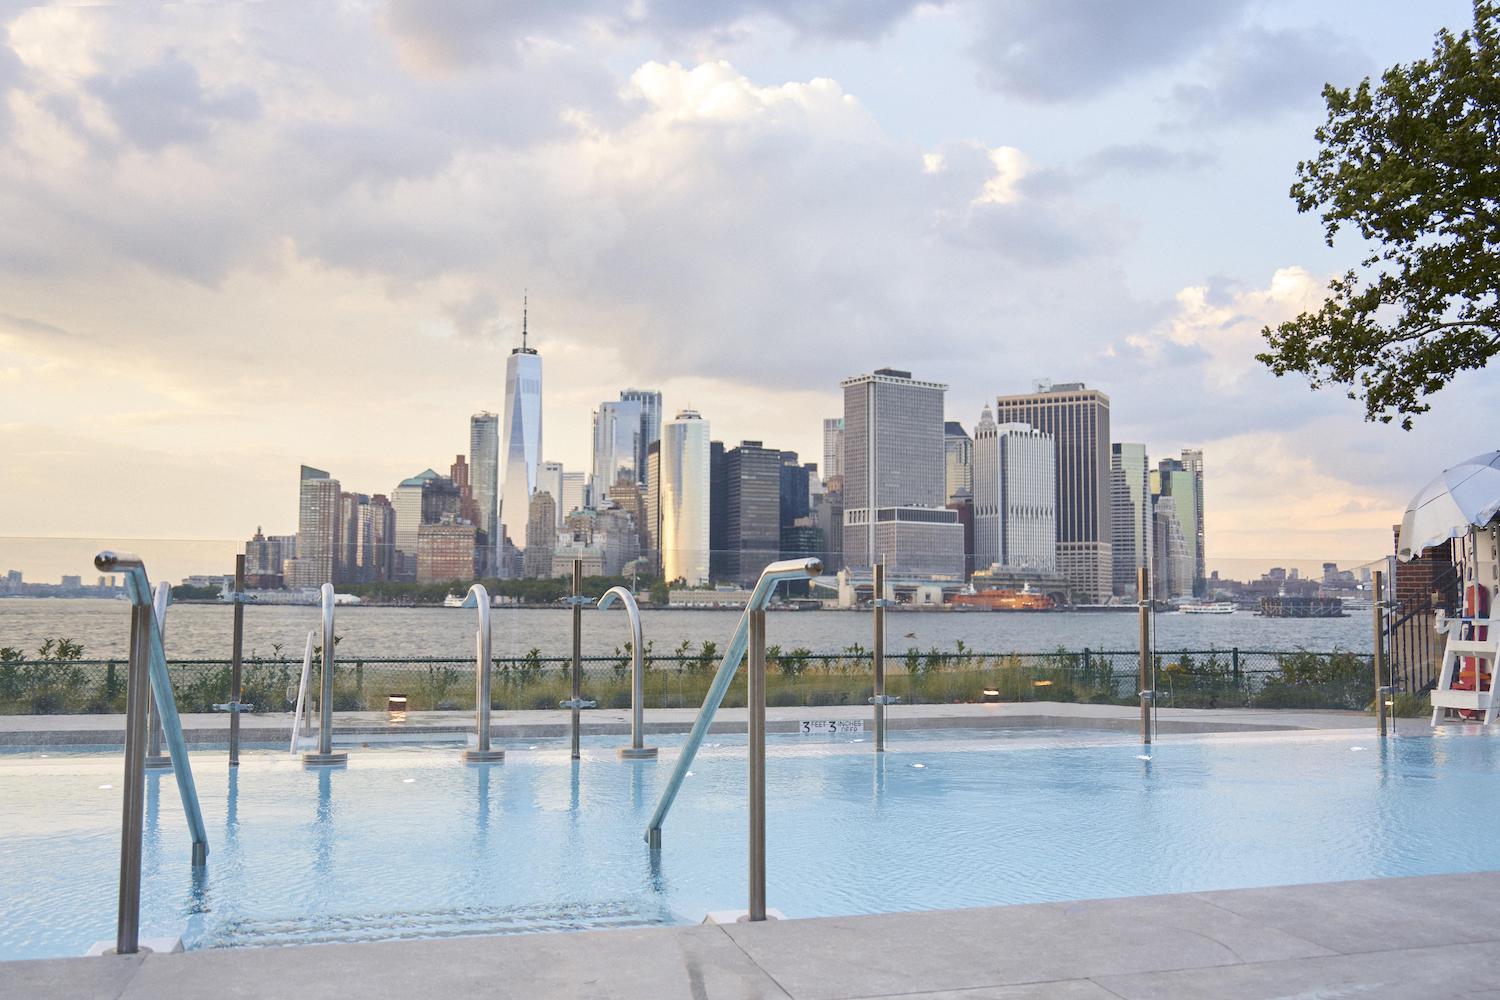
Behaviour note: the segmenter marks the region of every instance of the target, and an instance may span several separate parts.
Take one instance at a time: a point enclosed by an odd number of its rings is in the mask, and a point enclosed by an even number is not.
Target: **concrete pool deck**
[[[1494,956],[1500,948],[1500,873],[1488,872],[1087,901],[739,924],[213,951],[138,956],[0,962],[0,997],[33,1000],[136,1000],[160,997],[224,1000],[360,1000],[495,997],[643,1000],[777,998],[796,1000],[1193,1000],[1270,1000],[1274,998],[1500,998],[1493,980]]]
[[[887,714],[889,730],[928,728],[1072,728],[1134,732],[1140,727],[1138,707],[1056,702],[896,705]],[[1361,712],[1300,710],[1159,708],[1157,717],[1159,733],[1217,733],[1367,729],[1374,733],[1374,717]],[[403,722],[392,722],[385,712],[338,712],[334,714],[335,742],[346,745],[370,741],[461,741],[475,730],[471,712],[409,712]],[[62,745],[114,745],[123,743],[124,715],[5,716],[0,716],[0,746]],[[566,736],[571,716],[566,710],[492,712],[492,739],[528,739]],[[868,730],[871,710],[868,706],[768,707],[768,730],[792,733],[803,720],[865,720]],[[262,713],[241,715],[242,739],[247,745],[286,745],[290,737],[290,713]],[[227,743],[228,714],[183,714],[184,733],[190,745]],[[584,735],[629,735],[629,710],[596,709],[583,712],[581,731]],[[699,709],[649,709],[644,727],[648,733],[683,733],[690,729]],[[725,707],[717,713],[712,733],[744,732],[746,709]],[[1401,730],[1428,730],[1426,718],[1397,720]]]

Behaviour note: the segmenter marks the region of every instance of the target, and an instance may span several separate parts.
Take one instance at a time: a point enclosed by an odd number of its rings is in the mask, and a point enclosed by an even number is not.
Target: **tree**
[[[1323,307],[1261,332],[1271,349],[1256,356],[1278,376],[1294,372],[1306,375],[1314,389],[1337,384],[1365,404],[1367,420],[1389,423],[1398,416],[1409,431],[1414,416],[1431,409],[1426,400],[1462,372],[1480,369],[1500,351],[1500,1],[1474,0],[1474,26],[1456,37],[1446,29],[1438,32],[1431,57],[1387,70],[1375,88],[1368,77],[1353,89],[1323,88],[1329,118],[1314,134],[1322,148],[1315,159],[1299,163],[1291,193],[1300,213],[1320,209],[1328,246],[1343,226],[1351,226],[1375,248],[1359,267],[1331,280]]]

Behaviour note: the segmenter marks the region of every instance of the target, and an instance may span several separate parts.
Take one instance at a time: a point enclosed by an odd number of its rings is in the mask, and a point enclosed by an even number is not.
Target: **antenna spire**
[[[522,346],[523,352],[527,349],[527,342],[528,330],[527,326],[528,304],[528,291],[523,289],[523,342]]]

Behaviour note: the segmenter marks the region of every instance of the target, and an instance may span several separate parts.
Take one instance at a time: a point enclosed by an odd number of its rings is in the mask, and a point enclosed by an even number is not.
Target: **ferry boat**
[[[949,606],[957,610],[968,609],[980,609],[994,611],[1035,611],[1052,610],[1056,603],[1046,595],[1038,593],[1026,586],[1021,590],[997,589],[957,594],[951,600]]]
[[[1224,601],[1182,605],[1179,610],[1185,614],[1233,614],[1239,609],[1234,602]]]
[[[462,608],[465,598],[450,592],[445,597],[443,603],[443,607],[448,608]]]

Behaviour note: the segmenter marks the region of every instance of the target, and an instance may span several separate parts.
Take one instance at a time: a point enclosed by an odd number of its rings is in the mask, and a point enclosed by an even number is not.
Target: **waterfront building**
[[[647,477],[644,498],[646,520],[644,534],[646,539],[644,547],[651,560],[652,569],[660,569],[661,507],[660,498],[661,444],[659,440],[651,443],[647,450],[646,473]]]
[[[525,550],[530,497],[536,486],[542,445],[542,363],[537,351],[528,345],[527,307],[523,299],[522,345],[513,349],[507,360],[500,474],[500,499],[497,517],[514,546]]]
[[[551,576],[571,579],[574,559],[582,560],[582,572],[585,577],[596,577],[605,575],[604,568],[604,553],[600,548],[581,538],[570,534],[564,533],[559,539],[554,551]]]
[[[1033,393],[997,397],[994,418],[997,424],[1025,423],[1052,438],[1054,445],[1058,569],[1071,585],[1075,600],[1087,603],[1106,603],[1113,590],[1110,427],[1110,407],[1108,395],[1079,383],[1038,382]]]
[[[961,493],[973,496],[973,474],[972,469],[974,444],[959,421],[944,421],[944,441],[946,496],[949,501]]]
[[[764,447],[762,441],[742,441],[738,446],[724,452],[722,461],[723,555],[722,568],[715,578],[747,586],[753,585],[766,565],[776,560],[780,551],[785,478],[787,471],[799,471],[795,454]],[[785,454],[791,454],[793,465],[785,465]]]
[[[996,424],[989,406],[984,407],[973,439],[974,569],[1030,570],[1047,576],[1057,571],[1057,541],[1056,448],[1052,436],[1022,423]]]
[[[337,577],[340,533],[340,483],[325,471],[302,465],[299,474],[298,556],[284,562],[287,585],[294,588],[317,587],[324,583],[334,582]]]
[[[608,576],[618,576],[623,574],[626,568],[638,559],[641,551],[636,520],[625,510],[619,507],[597,511],[594,520],[591,542],[600,552],[602,574]]]
[[[823,472],[826,479],[843,476],[843,455],[844,420],[841,416],[834,418],[825,418],[822,423],[823,431]]]
[[[265,536],[259,525],[254,535],[245,545],[246,567],[246,585],[248,589],[278,589],[283,586],[285,561],[296,557],[295,536]],[[18,576],[16,583],[21,583]]]
[[[610,487],[608,494],[610,506],[627,514],[635,527],[637,533],[636,552],[649,548],[648,532],[646,524],[646,507],[643,487],[635,481],[621,479]]]
[[[1155,496],[1153,504],[1153,594],[1158,601],[1191,596],[1193,591],[1193,565],[1186,541],[1186,533],[1180,518],[1179,498],[1167,493]]]
[[[1184,449],[1181,454],[1181,461],[1184,468],[1193,478],[1195,503],[1193,528],[1195,536],[1194,549],[1194,592],[1198,594],[1207,594],[1207,578],[1205,549],[1204,490],[1204,467],[1202,449]]]
[[[463,455],[456,455],[450,469],[449,478],[457,491],[458,505],[458,517],[479,527],[478,509],[473,493],[470,475],[470,468]]]
[[[818,480],[816,463],[801,464],[796,451],[782,451],[781,458],[780,485],[779,489],[780,503],[779,521],[781,526],[791,525],[797,519],[806,517],[810,514],[814,483]]]
[[[710,458],[709,425],[696,410],[683,410],[663,428],[660,455],[660,550],[664,577],[669,581],[680,579],[692,584],[704,582],[710,578]]]
[[[441,477],[430,468],[400,482],[392,491],[390,496],[396,519],[395,538],[395,555],[393,561],[394,579],[402,581],[415,581],[416,575],[417,541],[419,529],[423,522],[424,496],[429,483]]]
[[[498,497],[498,482],[500,425],[499,416],[486,410],[471,416],[469,462],[473,497],[477,515],[473,521],[488,542],[494,542]]]
[[[563,508],[563,488],[564,468],[561,462],[543,461],[539,468],[536,492],[547,492],[553,500],[556,517],[553,527],[554,532],[561,528],[562,518],[567,512]]]
[[[391,579],[394,548],[395,513],[387,496],[343,493],[341,497],[341,532],[342,544],[338,582],[345,583],[381,582]]]
[[[551,494],[540,489],[531,496],[527,531],[530,542],[523,555],[522,576],[528,578],[551,576],[556,537],[558,529],[556,503]],[[546,542],[549,537],[554,539],[553,545]]]
[[[639,479],[638,471],[639,443],[642,431],[642,408],[640,402],[635,400],[603,403],[593,412],[592,495],[595,507],[603,506],[609,490],[621,477],[636,483]]]
[[[1138,569],[1150,567],[1154,547],[1153,532],[1154,522],[1150,481],[1150,464],[1145,444],[1137,443],[1112,443],[1111,450],[1113,589],[1116,596],[1139,599],[1137,592]]]
[[[1199,549],[1202,534],[1197,518],[1200,507],[1198,496],[1201,474],[1193,471],[1181,460],[1168,458],[1160,461],[1157,469],[1152,472],[1152,490],[1155,495],[1175,498],[1174,513],[1182,533],[1186,559],[1190,567],[1187,588],[1188,594],[1202,594],[1206,582],[1199,575],[1200,558]]]
[[[631,388],[621,392],[620,399],[624,402],[634,402],[640,406],[640,432],[637,443],[637,454],[635,462],[638,484],[645,487],[647,455],[650,445],[660,440],[662,421],[662,394],[657,390],[639,390]]]
[[[723,442],[711,439],[710,446],[710,577],[714,580],[727,580],[731,574],[728,540],[728,529],[726,500],[728,491],[725,460],[726,451]]]
[[[449,518],[440,523],[422,524],[418,532],[416,582],[426,584],[456,581],[462,583],[470,582],[475,576],[475,544],[477,529],[475,525]]]
[[[868,569],[874,560],[883,559],[893,575],[963,577],[965,557],[963,531],[956,512],[947,509],[943,409],[945,385],[913,379],[910,372],[885,368],[843,380],[844,402],[842,457],[843,485],[843,561],[849,568]]]
[[[963,529],[964,549],[964,572],[966,578],[972,575],[975,569],[976,538],[975,533],[975,504],[972,496],[966,489],[949,498],[946,508],[955,512],[959,523]]]
[[[831,574],[844,564],[842,551],[843,537],[843,496],[841,490],[829,489],[818,497],[813,509],[813,520],[823,539],[823,547],[819,554]]]

